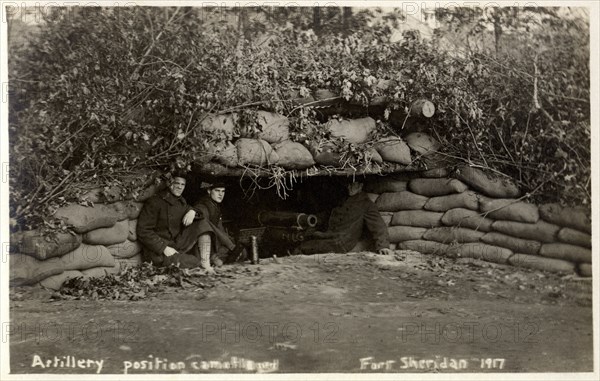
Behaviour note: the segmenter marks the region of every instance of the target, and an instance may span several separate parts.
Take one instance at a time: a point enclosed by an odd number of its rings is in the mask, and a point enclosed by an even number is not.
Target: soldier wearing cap
[[[222,219],[221,204],[225,195],[226,189],[226,185],[221,182],[211,184],[206,187],[207,194],[200,198],[198,202],[193,206],[199,216],[203,216],[203,223],[198,225],[200,257],[205,261],[209,258],[211,263],[217,266],[246,259],[247,254],[244,248],[240,245],[236,245],[223,226]]]
[[[346,185],[349,196],[342,205],[333,209],[330,216],[327,231],[323,232],[317,231],[310,236],[310,240],[302,242],[295,250],[293,254],[311,254],[335,252],[340,253],[346,253],[354,247],[360,239],[365,226],[375,241],[376,250],[381,254],[391,254],[387,227],[375,205],[362,190],[364,184],[360,182],[347,182]]]

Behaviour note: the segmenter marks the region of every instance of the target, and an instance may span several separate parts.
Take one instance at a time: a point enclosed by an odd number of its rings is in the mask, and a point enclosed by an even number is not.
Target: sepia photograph
[[[0,121],[1,321],[0,379],[13,380],[65,378],[114,379],[446,379],[598,379],[598,243],[592,240],[598,233],[598,167],[598,86],[600,2],[425,2],[407,1],[277,2],[119,1],[1,2],[0,44],[2,95]]]

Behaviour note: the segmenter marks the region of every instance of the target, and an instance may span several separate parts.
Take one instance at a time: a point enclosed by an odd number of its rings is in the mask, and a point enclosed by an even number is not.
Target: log
[[[411,104],[409,115],[412,116],[417,116],[422,117],[429,118],[433,116],[435,112],[435,108],[434,104],[430,101],[426,99],[418,99]]]

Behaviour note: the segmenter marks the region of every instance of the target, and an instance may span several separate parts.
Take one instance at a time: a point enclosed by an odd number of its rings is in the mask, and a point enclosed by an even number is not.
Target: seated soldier
[[[217,266],[228,263],[243,261],[247,258],[246,250],[240,245],[236,245],[223,227],[221,210],[220,206],[225,195],[226,187],[224,183],[215,183],[208,186],[207,190],[207,194],[200,198],[194,207],[199,216],[203,219],[203,223],[198,225],[199,247],[200,251],[202,257],[210,257],[211,263]]]
[[[185,174],[180,172],[174,174],[170,180],[168,188],[148,199],[144,204],[138,218],[137,229],[138,241],[143,245],[143,260],[149,261],[158,266],[167,266],[171,264],[177,264],[183,268],[202,267],[212,272],[208,258],[200,258],[197,244],[199,235],[200,225],[203,223],[201,219],[194,221],[196,217],[196,212],[185,200],[182,196],[186,183]]]
[[[312,254],[333,252],[338,253],[348,253],[359,241],[365,226],[374,239],[376,250],[381,254],[390,254],[394,252],[389,247],[389,237],[387,227],[375,205],[362,190],[363,186],[362,182],[352,182],[347,184],[347,189],[349,196],[342,205],[333,209],[330,216],[327,231],[323,232],[316,231],[309,236],[310,240],[302,242],[295,250],[293,254]]]

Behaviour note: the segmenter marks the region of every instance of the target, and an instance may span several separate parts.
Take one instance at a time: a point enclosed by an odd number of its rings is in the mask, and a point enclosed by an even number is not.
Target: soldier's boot
[[[209,234],[202,234],[198,239],[198,246],[200,254],[201,267],[211,274],[215,272],[211,265],[210,261],[211,251],[211,238]]]

